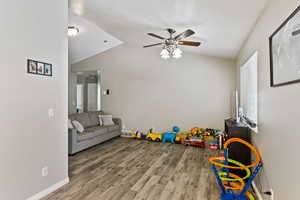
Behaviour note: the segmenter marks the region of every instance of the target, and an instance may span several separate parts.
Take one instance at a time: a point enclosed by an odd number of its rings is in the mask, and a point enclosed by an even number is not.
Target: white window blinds
[[[241,106],[243,110],[244,115],[253,122],[257,124],[257,72],[258,58],[258,54],[256,51],[251,57],[242,67],[241,65],[240,74],[240,86],[241,92],[240,90],[241,98]]]

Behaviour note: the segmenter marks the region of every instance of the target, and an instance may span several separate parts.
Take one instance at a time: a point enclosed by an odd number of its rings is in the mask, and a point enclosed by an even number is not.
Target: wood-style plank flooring
[[[69,169],[70,183],[66,185],[57,191],[47,196],[44,200],[218,200],[219,192],[216,181],[209,164],[208,158],[216,154],[216,151],[207,150],[175,144],[151,143],[145,141],[122,138],[117,138],[87,150],[69,158]]]

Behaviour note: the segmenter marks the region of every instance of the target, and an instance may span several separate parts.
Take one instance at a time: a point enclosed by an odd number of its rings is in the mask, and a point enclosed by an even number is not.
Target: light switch
[[[51,107],[49,110],[48,108],[48,116],[49,118],[53,118],[54,116],[54,111]]]

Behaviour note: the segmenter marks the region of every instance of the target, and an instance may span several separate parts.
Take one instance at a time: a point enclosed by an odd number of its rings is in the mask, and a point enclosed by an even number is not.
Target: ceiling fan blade
[[[157,35],[153,33],[146,33],[150,36],[155,37],[159,39],[165,40],[165,38],[161,36]]]
[[[194,34],[195,32],[193,30],[189,29],[184,32],[180,34],[175,37],[176,40],[181,40],[190,36]]]
[[[196,47],[201,45],[201,42],[186,41],[179,41],[179,45],[193,46],[197,46]]]
[[[155,46],[162,45],[164,43],[156,43],[158,44],[154,44],[143,46],[143,48],[145,48]]]

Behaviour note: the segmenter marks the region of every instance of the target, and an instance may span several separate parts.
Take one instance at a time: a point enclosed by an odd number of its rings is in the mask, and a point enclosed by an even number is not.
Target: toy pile
[[[180,131],[180,127],[174,126],[171,131],[164,132],[160,133],[154,133],[152,128],[149,130],[147,134],[137,131],[132,130],[131,136],[132,138],[145,140],[159,142],[164,142],[162,143],[168,142],[172,143],[183,144],[187,146],[192,146],[201,148],[205,148],[206,144],[207,144],[209,148],[214,150],[221,149],[222,149],[223,142],[224,136],[223,132],[219,130],[210,128],[201,128],[195,127],[193,128],[189,131]]]

